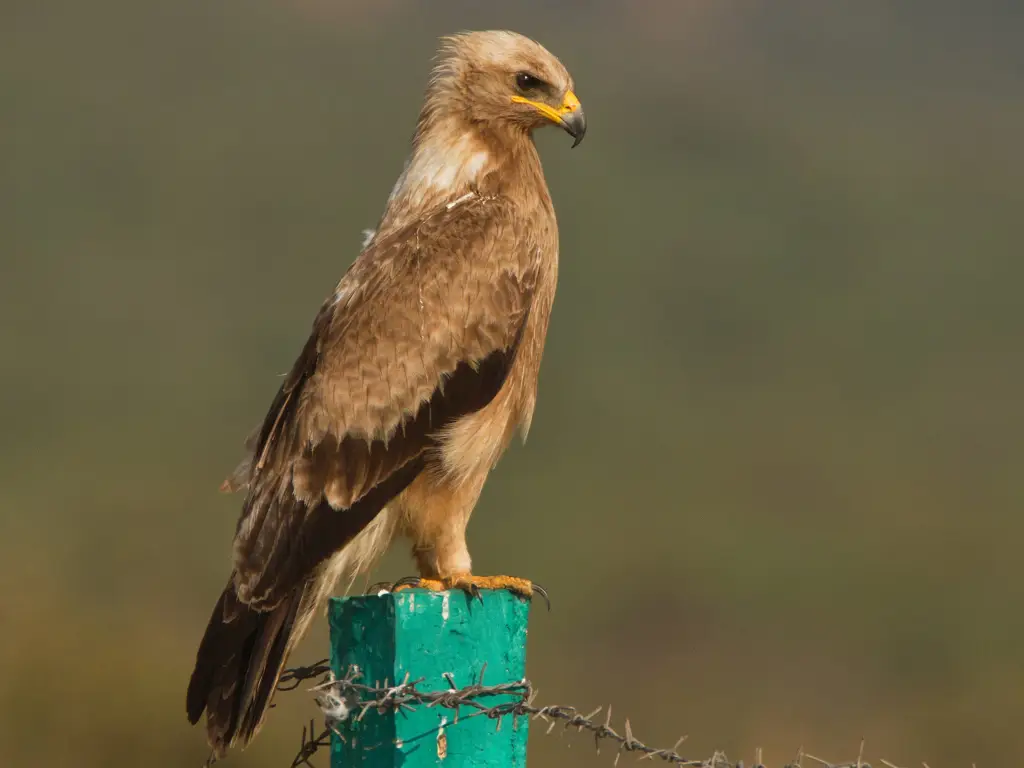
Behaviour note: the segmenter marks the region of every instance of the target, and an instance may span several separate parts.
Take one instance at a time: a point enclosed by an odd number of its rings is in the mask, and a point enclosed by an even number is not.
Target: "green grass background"
[[[1017,2],[846,3],[677,1],[453,2],[285,0],[12,2],[0,8],[0,765],[197,765],[205,755],[203,735],[184,720],[184,692],[198,640],[226,572],[239,499],[216,493],[305,338],[319,303],[357,253],[362,228],[374,225],[405,156],[437,36],[464,28],[510,27],[536,37],[563,58],[575,76],[591,130],[578,150],[554,130],[538,137],[562,229],[560,284],[529,445],[509,453],[490,480],[469,532],[477,570],[527,575],[550,589],[554,611],[534,613],[528,667],[544,703],[613,704],[640,739],[668,747],[684,732],[689,752],[751,758],[756,745],[777,765],[803,747],[828,757],[854,756],[864,736],[869,757],[938,766],[1007,765],[1024,746],[1024,580],[1021,576],[1024,439],[1024,259],[1024,16]],[[299,692],[284,696],[258,741],[231,764],[275,768],[289,764],[313,703]],[[531,765],[610,766],[581,740],[533,735]],[[322,621],[294,660],[319,658],[328,646]],[[408,574],[412,562],[398,550],[373,579]]]

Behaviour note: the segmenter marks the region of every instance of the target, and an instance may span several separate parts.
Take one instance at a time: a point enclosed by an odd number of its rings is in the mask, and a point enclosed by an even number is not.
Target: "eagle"
[[[431,589],[507,589],[529,599],[535,586],[523,578],[473,575],[466,539],[467,524],[488,475],[517,431],[525,438],[535,407],[538,375],[557,281],[558,233],[554,209],[533,137],[535,128],[556,124],[580,143],[587,125],[571,76],[561,62],[538,42],[510,31],[482,31],[443,37],[413,136],[411,153],[375,230],[315,317],[310,335],[248,445],[248,457],[224,484],[246,492],[234,539],[231,575],[215,606],[199,647],[187,694],[187,719],[195,725],[205,712],[207,736],[215,758],[249,742],[260,728],[288,656],[337,582],[365,574],[398,535],[410,539],[419,576],[401,583]]]

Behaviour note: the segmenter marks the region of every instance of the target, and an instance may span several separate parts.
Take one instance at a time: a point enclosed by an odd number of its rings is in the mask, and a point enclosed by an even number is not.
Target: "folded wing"
[[[539,252],[528,229],[519,223],[508,201],[474,198],[390,235],[378,237],[350,268],[317,316],[311,336],[276,397],[254,446],[246,499],[235,542],[235,586],[242,601],[264,610],[272,608],[316,565],[346,543],[412,479],[440,429],[460,416],[481,408],[498,392],[515,354],[517,341],[530,307],[537,276]],[[372,506],[358,503],[369,496],[379,497]]]

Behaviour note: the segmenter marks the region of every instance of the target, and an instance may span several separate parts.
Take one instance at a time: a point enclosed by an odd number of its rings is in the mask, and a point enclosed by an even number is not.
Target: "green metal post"
[[[440,592],[412,589],[380,595],[331,599],[329,606],[331,665],[336,676],[344,676],[353,664],[363,673],[360,682],[377,685],[402,683],[408,673],[410,680],[425,678],[419,689],[425,691],[449,689],[443,674],[451,673],[458,688],[478,682],[483,670],[485,686],[518,681],[525,677],[525,648],[530,604],[507,591],[481,591],[482,601],[460,591]],[[343,738],[331,737],[331,768],[362,766],[369,768],[422,768],[429,765],[453,768],[525,768],[529,718],[505,715],[500,724],[485,716],[469,717],[477,710],[462,706],[457,723],[455,709],[421,706],[410,712],[381,714],[372,709],[357,723],[352,716],[336,726]],[[479,702],[489,706],[513,700],[511,696],[494,696]]]

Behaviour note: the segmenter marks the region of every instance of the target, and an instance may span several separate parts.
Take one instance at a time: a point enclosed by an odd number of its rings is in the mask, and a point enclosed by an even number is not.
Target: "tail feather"
[[[302,630],[300,612],[314,610],[305,598],[308,584],[301,586],[272,611],[260,612],[241,604],[230,582],[218,600],[197,653],[196,664],[188,687],[186,705],[189,722],[196,724],[206,710],[208,739],[216,757],[222,757],[231,746],[248,743],[260,727],[290,650],[298,639],[296,629]]]
[[[297,599],[291,599],[272,613],[261,635],[267,642],[258,644],[254,647],[240,700],[247,703],[239,724],[239,733],[243,741],[247,742],[253,737],[260,726],[291,650],[303,634],[305,621],[302,628],[298,627],[299,615],[304,609],[306,598],[304,593]],[[312,605],[307,612],[312,613]]]
[[[216,757],[220,758],[234,745],[245,745],[259,730],[290,652],[305,633],[320,606],[340,579],[347,588],[358,574],[369,571],[387,548],[396,531],[398,517],[385,508],[366,528],[331,558],[317,567],[295,591],[271,611],[259,611],[239,601],[232,579],[220,595],[198,650],[195,667],[188,687],[186,708],[189,721],[195,725],[206,710],[208,739]]]

